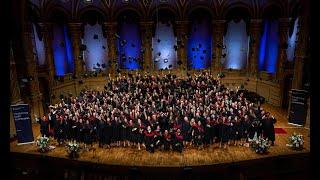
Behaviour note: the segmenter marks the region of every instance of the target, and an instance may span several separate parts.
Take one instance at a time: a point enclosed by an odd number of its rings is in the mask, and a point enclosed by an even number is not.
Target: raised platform
[[[174,174],[180,172],[185,171],[185,167],[193,168],[193,172],[198,171],[214,172],[215,171],[223,172],[228,171],[230,167],[237,167],[240,172],[247,170],[251,172],[253,168],[263,167],[272,169],[275,162],[277,168],[275,171],[287,169],[290,167],[291,171],[295,170],[299,171],[307,166],[307,162],[309,162],[310,146],[309,129],[301,127],[295,127],[287,123],[286,115],[285,111],[267,104],[262,106],[274,115],[277,120],[276,127],[285,129],[286,134],[276,134],[276,144],[269,149],[269,153],[265,155],[260,155],[253,152],[250,148],[230,146],[226,149],[221,149],[216,146],[211,146],[202,150],[194,149],[185,149],[183,153],[156,151],[153,155],[144,150],[139,151],[135,148],[114,147],[110,149],[105,149],[99,148],[97,144],[94,145],[95,151],[81,152],[79,158],[75,160],[68,160],[66,149],[63,147],[58,147],[52,151],[45,154],[40,154],[34,144],[24,145],[18,146],[16,140],[10,144],[11,153],[13,156],[13,162],[16,167],[26,165],[30,168],[41,167],[44,162],[60,168],[80,168],[81,171],[95,171],[100,169],[103,173],[114,171],[114,168],[122,167],[119,173],[130,172],[134,166],[138,171],[153,172],[160,172],[170,171]],[[294,132],[300,133],[304,136],[305,144],[305,148],[301,151],[294,151],[286,147],[287,139]],[[33,127],[35,137],[39,136],[39,125],[34,124]],[[264,165],[272,166],[268,167]]]

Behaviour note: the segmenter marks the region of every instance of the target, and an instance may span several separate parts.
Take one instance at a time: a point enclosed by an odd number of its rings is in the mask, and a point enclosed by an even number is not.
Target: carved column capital
[[[103,24],[104,28],[103,28],[104,30],[107,34],[115,33],[117,28],[118,23],[116,22],[104,22]],[[113,35],[114,38],[114,34]]]
[[[212,20],[212,23],[214,32],[223,32],[225,27],[226,20]]]
[[[249,28],[251,33],[256,32],[260,32],[262,29],[262,19],[251,19],[250,22]]]

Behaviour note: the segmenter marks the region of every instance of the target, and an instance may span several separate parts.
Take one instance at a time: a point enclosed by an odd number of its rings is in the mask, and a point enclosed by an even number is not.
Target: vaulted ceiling
[[[30,0],[30,8],[34,16],[36,16],[38,21],[50,21],[54,15],[58,12],[63,14],[67,21],[80,21],[83,14],[89,11],[94,11],[100,15],[105,21],[115,21],[120,13],[129,9],[135,11],[139,18],[146,21],[151,20],[156,10],[165,9],[172,12],[174,15],[176,20],[186,20],[193,11],[200,8],[209,12],[213,19],[224,19],[234,12],[243,12],[253,18],[262,18],[270,14],[275,14],[279,17],[291,17],[296,15],[300,4],[299,0]]]

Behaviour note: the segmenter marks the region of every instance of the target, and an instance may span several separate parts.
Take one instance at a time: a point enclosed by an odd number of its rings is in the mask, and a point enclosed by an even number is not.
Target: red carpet
[[[275,128],[275,134],[286,134],[287,132],[282,128]]]

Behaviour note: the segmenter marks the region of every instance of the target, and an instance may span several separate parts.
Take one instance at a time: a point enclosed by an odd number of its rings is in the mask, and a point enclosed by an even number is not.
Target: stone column
[[[181,61],[181,64],[178,63],[178,69],[182,72],[186,72],[187,70],[187,47],[188,37],[187,39],[188,31],[188,21],[176,21],[176,32],[178,41],[182,42],[180,44],[180,46],[178,43],[178,48],[177,52],[178,62]]]
[[[51,93],[51,90],[55,84],[54,75],[55,77],[55,70],[53,54],[52,41],[53,35],[52,30],[52,24],[50,23],[39,23],[40,27],[41,27],[42,39],[44,43],[45,51],[45,62],[48,72],[48,79],[50,90],[49,90]]]
[[[300,17],[299,20],[299,28],[298,40],[295,51],[294,70],[294,74],[293,78],[292,87],[294,89],[302,89],[303,73],[304,62],[306,57],[307,46],[309,41],[308,31],[307,27],[308,28],[307,20],[302,17]]]
[[[213,71],[217,72],[222,70],[221,59],[222,53],[223,39],[225,27],[225,20],[214,20],[212,21],[213,27],[213,41],[212,52],[214,58],[213,58],[211,67],[212,71]]]
[[[117,51],[116,46],[116,35],[115,35],[117,32],[117,23],[115,22],[105,22],[104,24],[105,28],[103,28],[105,31],[105,33],[107,36],[108,54],[109,62],[105,64],[107,64],[106,71],[111,75],[115,75],[116,73],[117,64],[118,64],[116,52]]]
[[[12,49],[11,48],[10,55],[10,85],[11,99],[10,101],[12,105],[22,103],[20,92],[20,89],[17,76],[16,68],[16,64],[14,58]],[[15,136],[16,134],[16,132],[14,120],[11,108],[10,110],[10,138]]]
[[[262,20],[260,19],[251,19],[250,24],[250,44],[250,48],[249,65],[247,65],[248,69],[247,70],[250,74],[250,76],[256,77],[256,76],[258,72],[258,61],[260,40],[262,32]]]
[[[142,47],[140,47],[144,50],[143,57],[143,69],[146,73],[147,71],[151,72],[154,71],[154,63],[152,59],[152,38],[153,22],[147,21],[149,22],[140,22],[140,26],[142,43]]]
[[[77,77],[81,77],[79,76],[83,73],[82,70],[82,59],[80,58],[81,54],[80,50],[81,38],[81,27],[82,23],[74,22],[70,22],[72,23],[68,23],[68,28],[71,36],[73,52],[74,64],[74,75]]]
[[[279,41],[280,45],[279,54],[277,62],[277,67],[276,78],[277,80],[282,81],[283,79],[283,75],[285,63],[287,62],[287,55],[286,50],[288,49],[284,46],[286,43],[287,45],[289,32],[290,22],[288,18],[280,18],[279,21]]]
[[[32,37],[33,39],[32,25],[31,23],[25,22],[24,26],[23,27],[23,44],[24,52],[26,63],[26,68],[27,76],[32,78],[31,79],[28,84],[30,96],[28,100],[29,102],[31,114],[31,118],[33,119],[35,114],[39,117],[43,116],[44,114],[43,106],[42,101],[42,94],[40,93],[38,77],[37,68],[36,56],[35,56],[33,51]]]

